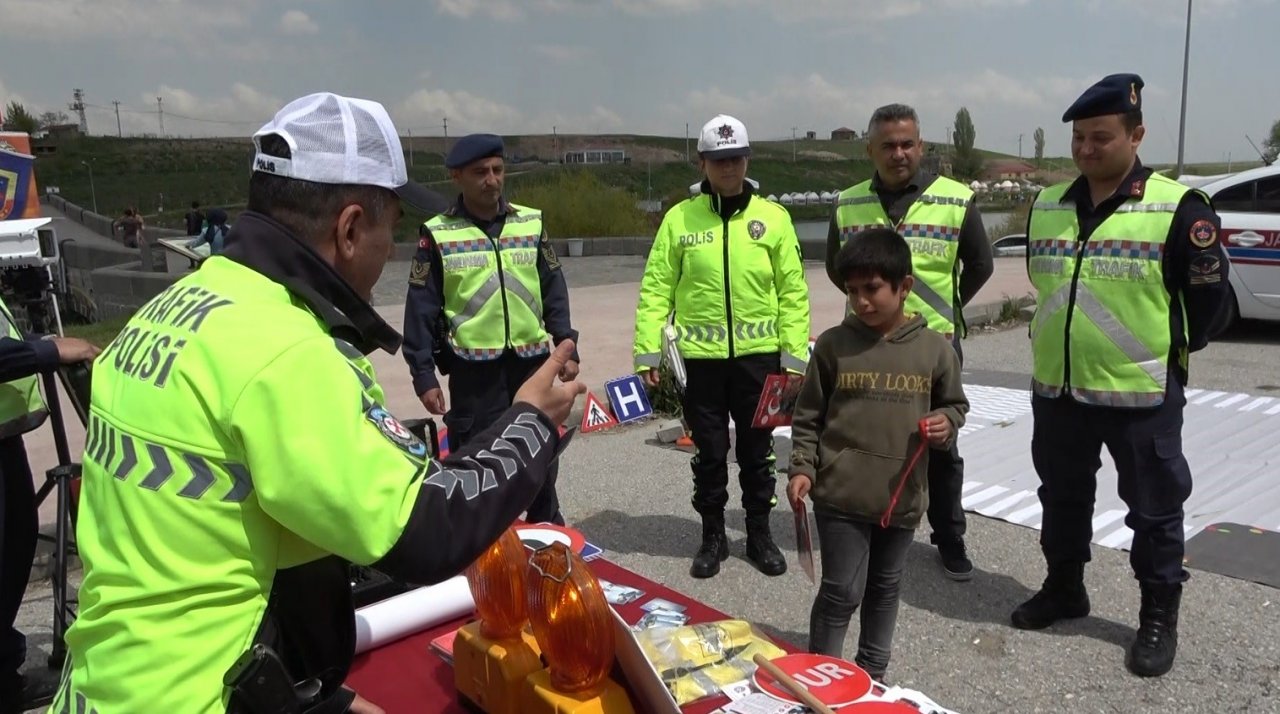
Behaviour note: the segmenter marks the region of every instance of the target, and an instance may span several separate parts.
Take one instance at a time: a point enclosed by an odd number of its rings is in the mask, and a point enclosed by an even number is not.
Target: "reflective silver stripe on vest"
[[[877,195],[871,194],[872,195],[861,196],[839,199],[837,206],[861,205],[871,203],[880,203],[880,199]]]
[[[1080,402],[1097,406],[1119,407],[1126,408],[1148,408],[1158,406],[1164,402],[1164,392],[1148,393],[1114,392],[1077,388],[1073,386],[1070,391],[1073,397]]]
[[[677,341],[687,339],[699,341],[726,341],[728,336],[728,331],[724,325],[677,325],[675,329]]]
[[[777,333],[776,321],[767,321],[759,323],[736,323],[734,330],[735,339],[753,339],[771,337],[776,337]]]
[[[541,219],[541,214],[537,213],[532,213],[524,215],[517,215],[511,212],[507,213],[504,221],[504,225],[509,225],[533,221]]]
[[[465,323],[476,316],[493,296],[497,294],[501,287],[501,281],[498,273],[494,272],[486,281],[472,296],[458,313],[450,318],[450,323],[455,332]]]
[[[1178,204],[1174,203],[1154,203],[1126,202],[1115,209],[1115,213],[1172,213],[1177,211]]]
[[[1033,203],[1032,210],[1055,211],[1068,211],[1075,212],[1076,206],[1073,201],[1060,202],[1050,201],[1038,201]]]
[[[533,314],[541,319],[542,311],[538,298],[532,294],[524,284],[518,280],[513,279],[506,282],[506,289],[517,296],[529,309]]]
[[[1167,367],[1120,322],[1088,289],[1086,285],[1080,283],[1077,287],[1076,306],[1100,328],[1125,355],[1132,362],[1138,365],[1159,385],[1165,385],[1167,378]]]
[[[519,357],[526,358],[545,354],[550,352],[550,343],[546,341],[542,342],[525,345],[514,345],[513,349]]]
[[[917,281],[912,288],[912,293],[922,300],[951,324],[955,325],[955,316],[954,309],[950,302],[944,299],[935,291],[922,281]]]
[[[661,362],[661,353],[645,353],[635,356],[634,361],[635,365],[646,367],[653,369],[659,369]]]
[[[955,197],[932,195],[927,193],[916,199],[917,202],[938,205],[968,206],[969,199]]]
[[[1041,331],[1044,325],[1054,313],[1066,307],[1070,299],[1070,283],[1061,286],[1045,300],[1042,305],[1037,308],[1033,316],[1031,326],[1031,339],[1034,341]]]
[[[128,480],[140,462],[139,454],[146,453],[150,466],[136,485],[156,492],[176,475],[175,462],[185,465],[190,477],[178,492],[178,496],[199,501],[217,482],[217,476],[213,472],[213,463],[206,457],[152,443],[123,432],[96,416],[90,418],[85,453],[116,479],[123,482]],[[252,491],[252,481],[248,468],[237,462],[218,462],[230,475],[233,487],[220,499],[225,502],[244,502]],[[119,462],[114,461],[119,454]]]

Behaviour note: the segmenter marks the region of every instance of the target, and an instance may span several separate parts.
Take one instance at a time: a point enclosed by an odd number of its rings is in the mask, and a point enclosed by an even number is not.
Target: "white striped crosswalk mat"
[[[1214,522],[1237,522],[1280,531],[1280,480],[1274,476],[1280,463],[1280,441],[1273,437],[1280,428],[1280,398],[1212,390],[1188,389],[1182,443],[1193,477],[1193,491],[1185,506],[1184,530],[1188,538]],[[965,385],[972,407],[970,421],[961,432],[960,451],[966,465],[962,504],[966,510],[1038,530],[1043,514],[1036,491],[1039,483],[1030,455],[1032,424],[1029,391],[979,385]],[[1133,534],[1124,521],[1128,510],[1118,495],[1115,466],[1104,446],[1092,524],[1092,542],[1106,548],[1129,549]]]
[[[1193,476],[1193,491],[1185,506],[1184,528],[1188,538],[1214,522],[1234,522],[1280,531],[1280,452],[1280,399],[1276,397],[1189,388],[1184,416],[1183,445]],[[966,465],[962,501],[965,510],[1035,529],[1040,527],[1043,515],[1036,491],[1039,484],[1030,453],[1032,426],[1030,391],[970,384],[964,385],[972,408],[960,435],[960,453]],[[1133,533],[1125,523],[1127,508],[1118,495],[1114,464],[1104,446],[1092,524],[1093,542],[1103,547],[1129,549]],[[784,442],[790,437],[790,428],[778,428],[774,434]]]

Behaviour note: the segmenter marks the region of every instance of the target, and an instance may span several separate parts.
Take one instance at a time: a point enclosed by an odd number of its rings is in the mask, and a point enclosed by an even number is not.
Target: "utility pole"
[[[791,127],[792,132],[793,154],[793,163],[797,162],[796,143],[796,127]]]
[[[120,102],[117,100],[112,100],[115,107],[115,112],[117,121],[118,137],[122,137],[122,132],[120,118],[119,108]]]
[[[159,119],[160,135],[163,137],[165,133],[163,121],[163,113],[162,98],[157,96],[158,112]]]
[[[1020,160],[1023,156],[1022,151],[1022,143],[1024,135],[1020,133],[1018,138],[1019,144],[1019,152],[1018,154]]]
[[[558,161],[560,157],[560,153],[558,145],[558,140],[557,127],[553,124],[553,155]]]
[[[78,88],[73,90],[73,96],[74,102],[68,106],[79,115],[79,129],[82,134],[87,135],[88,131],[87,121],[84,100],[84,94],[83,90]]]
[[[690,162],[690,140],[689,125],[686,121],[686,163]]]
[[[447,155],[449,147],[448,146],[448,127],[447,116],[443,117],[444,141],[444,154]]]
[[[1177,165],[1173,177],[1176,178],[1182,175],[1184,167],[1184,154],[1187,98],[1189,57],[1191,30],[1192,0],[1187,1],[1187,16],[1182,89],[1180,123],[1177,158]]]

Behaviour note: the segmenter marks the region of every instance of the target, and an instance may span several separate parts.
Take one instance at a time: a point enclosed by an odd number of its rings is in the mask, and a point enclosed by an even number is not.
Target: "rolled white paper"
[[[356,610],[355,615],[357,654],[474,612],[475,605],[465,577],[457,576],[433,586],[418,588]]]

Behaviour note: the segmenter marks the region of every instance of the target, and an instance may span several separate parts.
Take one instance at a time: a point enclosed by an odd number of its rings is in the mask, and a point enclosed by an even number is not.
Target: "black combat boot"
[[[746,551],[749,560],[763,573],[769,576],[777,576],[786,572],[787,568],[786,560],[772,540],[768,513],[748,515],[746,519],[747,535],[748,533]]]
[[[1149,677],[1162,676],[1171,670],[1175,658],[1177,646],[1177,626],[1182,584],[1141,584],[1140,624],[1135,638],[1129,649],[1126,664],[1130,671],[1138,676]]]
[[[723,513],[714,515],[703,515],[702,519],[703,527],[703,534],[701,546],[695,556],[690,571],[690,576],[697,578],[708,578],[717,574],[720,569],[720,563],[728,558],[728,547]]]
[[[1062,619],[1086,617],[1090,611],[1090,605],[1083,581],[1084,563],[1065,563],[1049,566],[1048,575],[1040,591],[1014,610],[1011,619],[1015,627],[1028,630],[1043,629]]]

